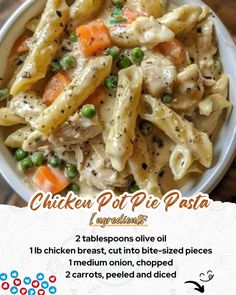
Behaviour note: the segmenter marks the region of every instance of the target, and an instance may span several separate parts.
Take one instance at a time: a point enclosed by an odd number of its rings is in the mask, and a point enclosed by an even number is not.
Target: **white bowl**
[[[214,162],[212,168],[208,169],[198,180],[185,186],[182,191],[185,196],[190,196],[196,192],[200,192],[210,193],[220,181],[230,166],[235,156],[236,148],[236,113],[233,108],[233,111],[227,115],[225,122],[214,145]],[[7,57],[14,42],[21,34],[23,32],[25,23],[35,16],[41,13],[46,2],[46,0],[37,1],[33,0],[28,0],[14,13],[6,23],[0,32],[0,54],[1,58],[0,73],[0,77],[3,76],[5,70]],[[236,87],[235,83],[236,79],[236,48],[232,39],[228,31],[218,17],[214,18],[221,58],[224,66],[224,72],[230,76],[230,99],[234,106],[236,104]],[[3,142],[3,129],[0,129],[0,169],[2,174],[15,191],[27,201],[28,201],[34,191],[25,185],[22,173],[16,169],[16,164],[11,154]],[[201,0],[184,0],[178,2],[200,5],[205,5]]]

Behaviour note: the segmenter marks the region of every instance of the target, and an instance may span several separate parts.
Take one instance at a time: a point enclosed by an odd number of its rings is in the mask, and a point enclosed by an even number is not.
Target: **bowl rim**
[[[199,192],[202,192],[210,194],[214,188],[218,185],[230,167],[236,155],[236,126],[232,132],[231,141],[227,143],[227,148],[223,154],[220,167],[216,168],[212,168],[213,171],[210,178],[203,180],[201,180],[202,184],[197,186]],[[5,159],[2,153],[0,151],[0,163],[4,163],[4,165],[0,165],[0,171],[2,175],[11,187],[26,201],[30,199],[34,192],[34,190],[27,186],[20,177],[17,177],[16,173],[13,171]],[[10,17],[3,25],[0,31],[0,47],[2,42],[5,38],[8,32],[17,21],[20,16],[31,6],[36,4],[35,0],[26,0]],[[234,56],[234,61],[235,62],[231,63],[236,65],[236,47],[232,37],[228,30],[225,26],[221,20],[215,13],[211,8],[214,16],[215,16],[214,21],[216,29],[220,32],[228,44],[230,44],[231,49]],[[194,5],[194,2],[199,5],[203,5],[207,6],[207,4],[200,0],[195,0],[190,2]],[[236,90],[236,86],[233,86],[231,82],[231,87],[234,87]],[[219,40],[218,36],[218,42],[224,42]],[[185,191],[185,187],[183,193],[183,195]]]

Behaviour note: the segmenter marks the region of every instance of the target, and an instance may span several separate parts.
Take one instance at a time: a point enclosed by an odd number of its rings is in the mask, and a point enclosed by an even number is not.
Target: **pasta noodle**
[[[159,44],[159,43],[171,40],[174,38],[174,34],[166,25],[162,24],[152,17],[140,17],[131,24],[127,26],[110,26],[110,33],[112,41],[117,45],[121,47],[127,47],[143,45],[147,46],[148,48],[152,48]]]
[[[14,132],[8,136],[6,140],[5,139],[5,143],[8,147],[13,148],[21,148],[23,143],[31,133],[32,131],[31,127],[30,126],[26,126],[24,127],[19,129]]]
[[[102,0],[76,0],[72,5],[70,8],[70,17],[74,20],[76,20],[80,23],[85,21],[93,17],[102,5]]]
[[[133,66],[123,70],[119,72],[119,78],[118,89],[116,97],[116,103],[113,116],[113,125],[110,130],[106,144],[106,153],[110,156],[112,165],[118,172],[124,170],[127,160],[131,156],[133,152],[133,142],[135,138],[135,128],[137,116],[137,110],[141,93],[141,89],[143,80],[143,75],[139,68],[135,66]]]
[[[191,151],[199,162],[204,166],[208,168],[211,166],[212,160],[212,145],[206,133],[200,132],[189,122],[177,114],[160,101],[150,96],[146,95],[142,97],[144,104],[147,104],[152,109],[152,113],[145,112],[145,106],[142,107],[140,113],[141,117],[146,120],[151,122],[160,129],[173,140],[176,144],[185,144]]]
[[[15,113],[13,110],[7,107],[3,107],[5,108],[0,108],[0,126],[12,126],[20,124],[24,124],[25,123],[24,119],[23,119],[16,114]]]
[[[149,193],[158,197],[162,196],[160,187],[158,181],[158,175],[152,166],[152,162],[151,157],[148,150],[148,145],[145,139],[140,132],[136,131],[136,138],[134,142],[134,150],[132,156],[129,158],[128,163],[131,172],[134,176],[134,178],[140,189],[148,191]]]
[[[68,17],[69,9],[64,0],[49,0],[33,37],[33,45],[31,48],[30,52],[25,61],[23,66],[17,75],[16,79],[14,83],[11,88],[11,94],[16,95],[23,91],[29,90],[36,82],[45,77],[48,68],[58,49],[58,39],[63,32],[67,23]]]
[[[189,150],[188,146],[182,145],[176,145],[173,150],[171,154],[170,159],[169,165],[176,181],[180,180],[184,178],[188,172],[189,168],[191,167],[194,161],[194,158],[192,154],[190,148]]]
[[[171,12],[165,15],[161,18],[158,20],[163,24],[164,24],[168,27],[176,34],[180,34],[185,33],[191,30],[197,23],[201,14],[202,14],[202,9],[200,6],[188,5],[184,5],[175,9]]]

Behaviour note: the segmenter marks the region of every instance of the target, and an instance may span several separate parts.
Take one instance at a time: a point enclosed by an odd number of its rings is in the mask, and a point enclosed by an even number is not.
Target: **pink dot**
[[[51,283],[55,283],[56,281],[56,277],[55,276],[51,276],[50,275],[49,280]]]
[[[15,286],[20,286],[21,284],[21,280],[17,278],[17,279],[14,280],[13,283]]]
[[[20,294],[24,295],[27,294],[27,289],[25,288],[21,288],[20,290]]]
[[[4,290],[8,290],[9,288],[9,283],[5,282],[3,283],[2,284],[2,289]]]
[[[39,290],[38,291],[38,295],[45,295],[45,290],[41,289]]]
[[[38,288],[40,284],[39,281],[35,280],[32,282],[32,286],[35,288]]]

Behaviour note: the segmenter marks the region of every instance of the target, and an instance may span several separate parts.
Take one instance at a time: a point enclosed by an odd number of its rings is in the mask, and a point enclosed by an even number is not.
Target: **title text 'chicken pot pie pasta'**
[[[145,1],[141,0],[108,0],[104,1],[80,0],[71,1],[59,0],[48,0],[44,11],[41,16],[36,16],[25,25],[25,30],[15,42],[9,55],[10,68],[1,81],[0,90],[1,107],[0,112],[0,125],[7,129],[5,143],[12,151],[17,166],[24,173],[28,183],[36,189],[62,194],[69,190],[83,194],[95,194],[101,190],[111,189],[118,193],[125,192],[133,192],[142,189],[160,198],[168,189],[183,187],[190,180],[212,166],[214,141],[225,110],[231,107],[228,97],[228,78],[223,69],[219,54],[212,15],[208,8],[194,5],[185,5],[178,7],[168,1],[160,0]]]

